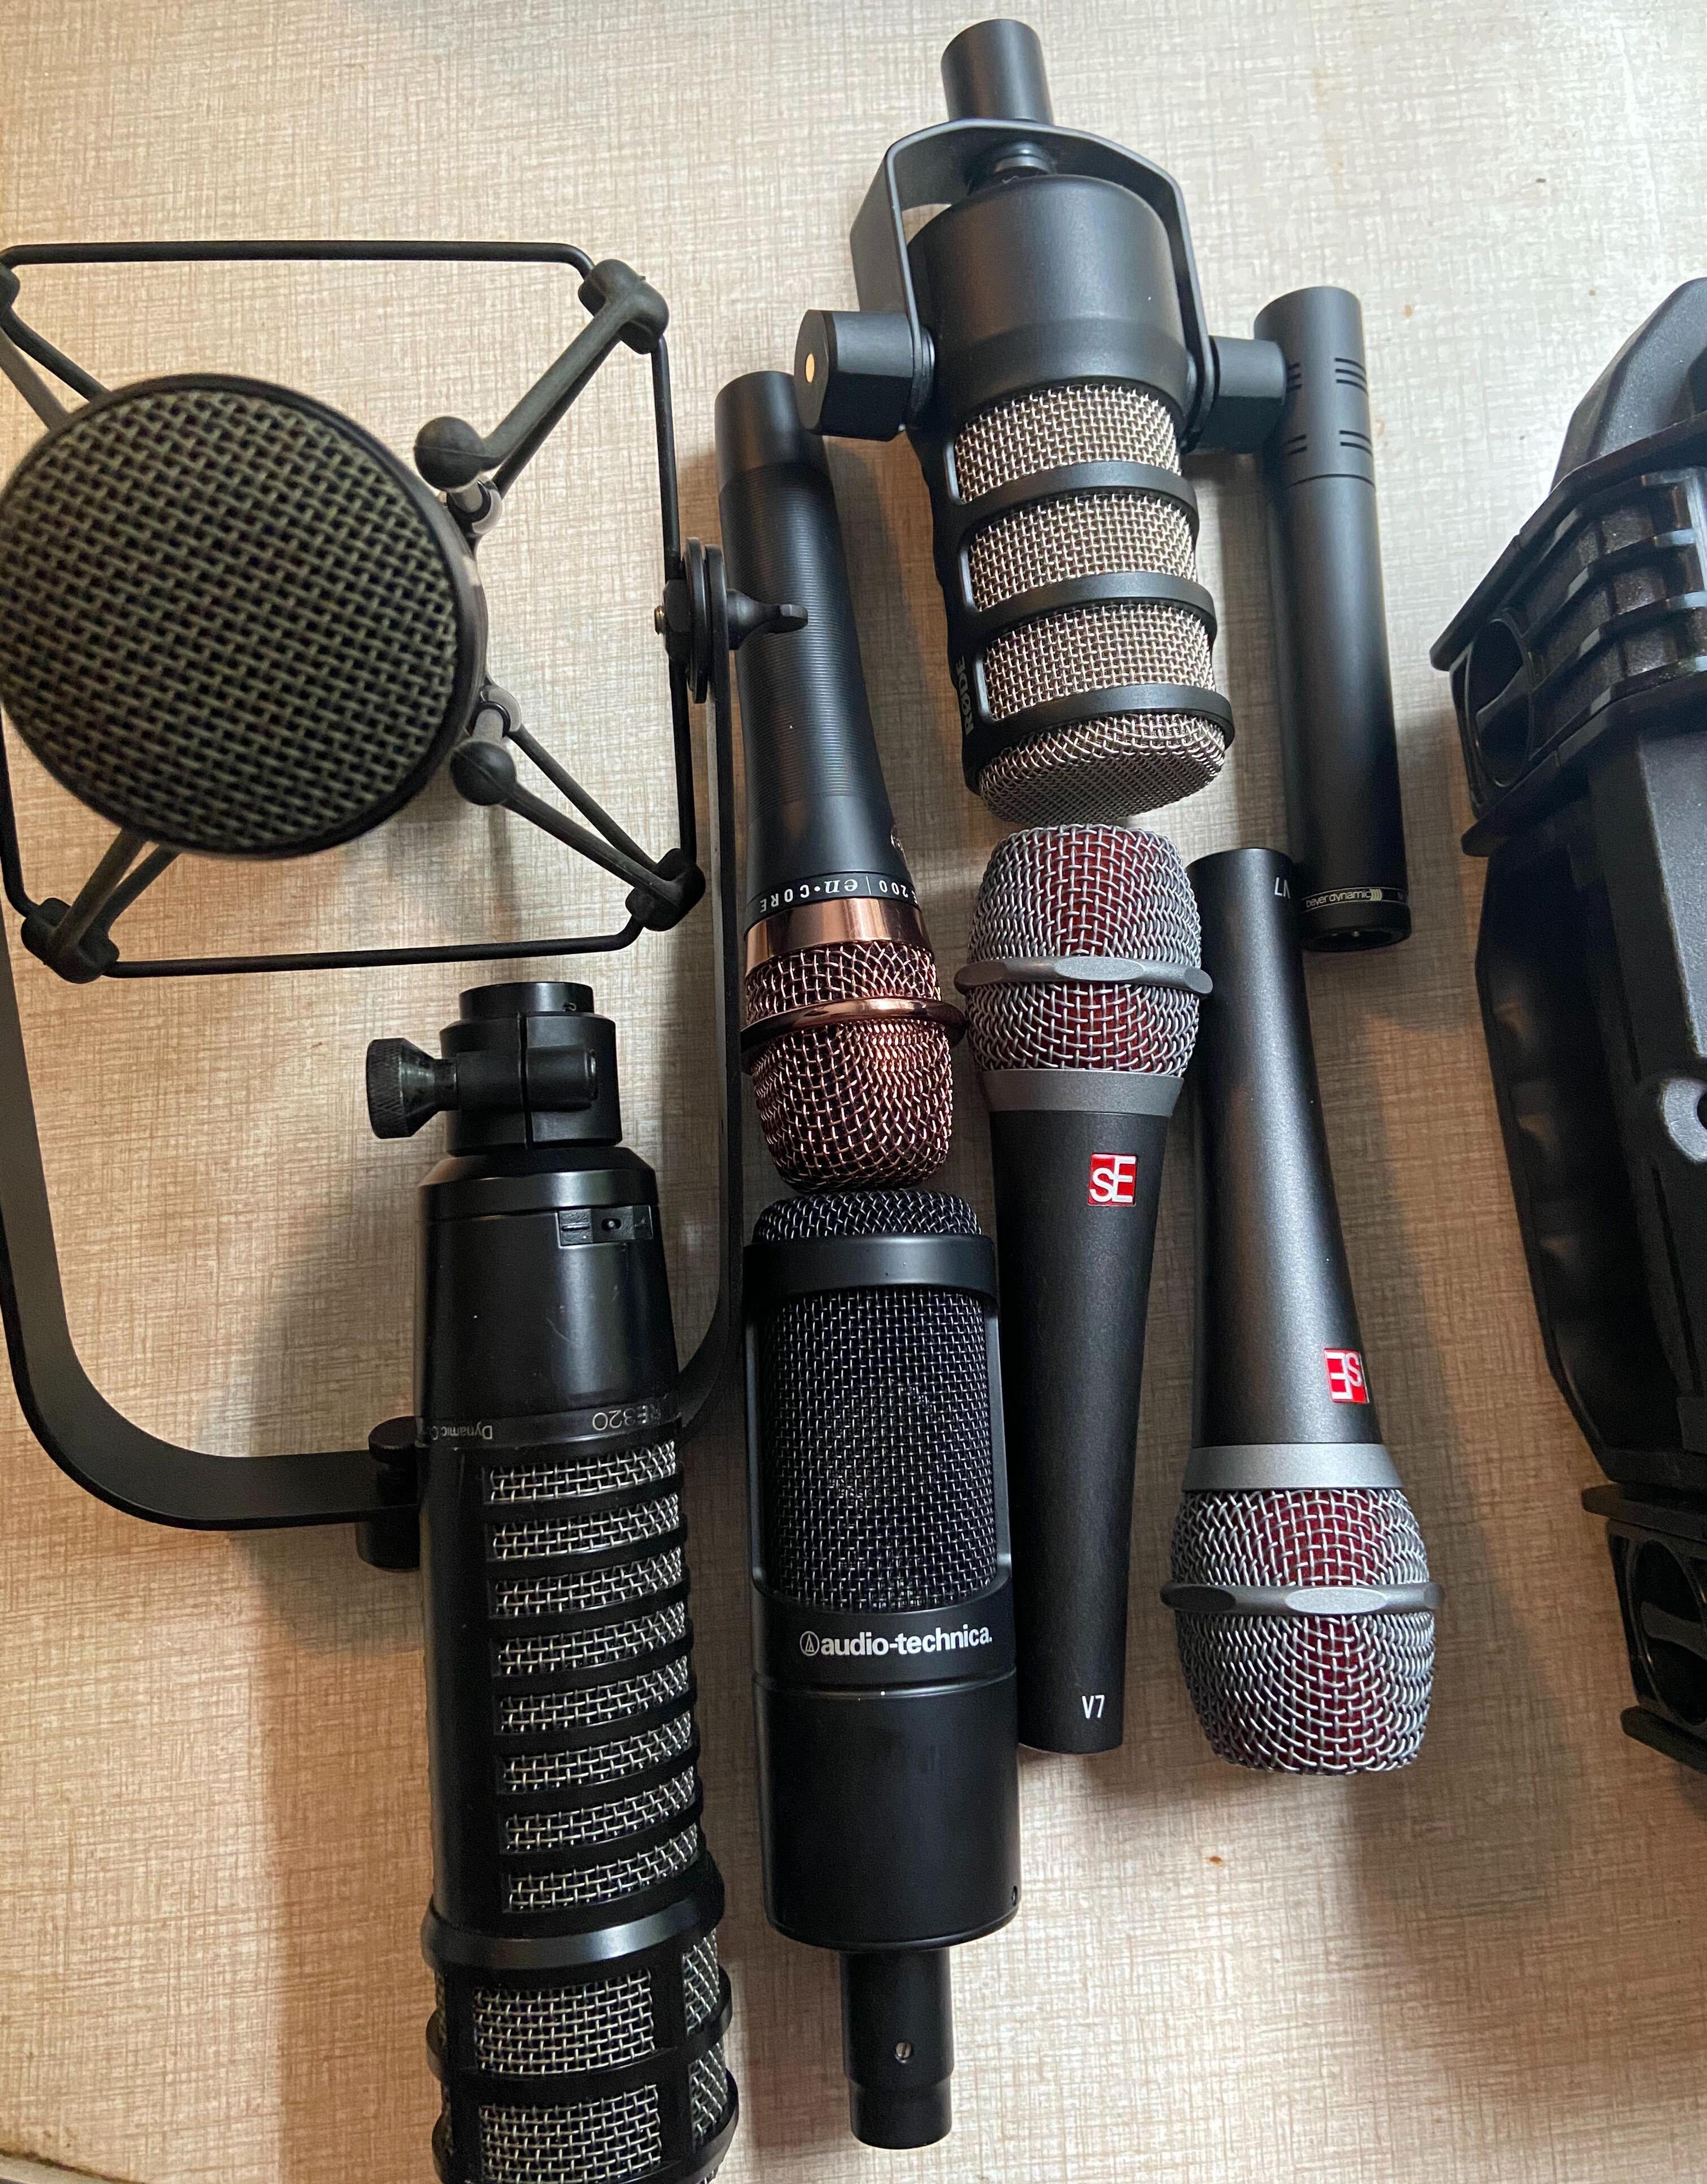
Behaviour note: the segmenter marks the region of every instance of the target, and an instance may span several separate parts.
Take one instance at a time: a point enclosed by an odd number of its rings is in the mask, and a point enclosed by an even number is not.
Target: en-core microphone
[[[1004,1390],[1013,1519],[1020,1739],[1029,1746],[1071,1753],[1110,1750],[1122,1741],[1131,1521],[1145,1320],[1165,1134],[1195,1039],[1201,993],[1197,910],[1177,850],[1162,836],[1123,827],[1086,825],[1024,831],[997,845],[979,890],[961,986],[989,1111],[1001,1282]]]
[[[1422,1742],[1432,1686],[1437,1586],[1431,1583],[1423,1540],[1382,1436],[1370,1388],[1328,1163],[1299,949],[1293,867],[1278,852],[1248,848],[1207,857],[1189,868],[1202,922],[1204,966],[1212,978],[1190,1079],[1196,1139],[1198,1279],[1193,1439],[1164,1597],[1176,1609],[1182,1666],[1204,1734],[1221,1758],[1253,1768],[1323,1774],[1388,1770],[1414,1760]]]
[[[842,1955],[843,2041],[853,2132],[867,2144],[900,2148],[932,2143],[949,2131],[953,2053],[948,1949],[1005,1924],[1020,1892],[1013,1636],[993,1248],[959,1198],[918,1191],[876,1191],[785,1199],[761,1213],[746,1259],[750,1517],[760,1819],[766,1914],[781,1932]]]
[[[953,1122],[950,1035],[961,1028],[960,1011],[941,1000],[935,960],[895,827],[873,734],[835,499],[822,445],[800,426],[787,375],[759,371],[729,382],[718,396],[715,422],[722,540],[732,582],[805,609],[803,631],[749,638],[737,658],[748,794],[744,1050],[765,1139],[781,1173],[798,1188],[919,1182],[946,1159]]]
[[[678,1434],[677,1362],[653,1173],[622,1145],[614,1031],[586,987],[551,982],[470,989],[436,1061],[400,1040],[369,1050],[369,1103],[376,1134],[400,1138],[448,1110],[450,1152],[424,1183],[416,1395],[435,1879],[423,1945],[439,1985],[428,2048],[443,2094],[434,2153],[443,2184],[696,2184],[716,2170],[736,2125],[736,2091],[722,2053],[731,1997],[716,1950],[724,1886],[703,1840]]]

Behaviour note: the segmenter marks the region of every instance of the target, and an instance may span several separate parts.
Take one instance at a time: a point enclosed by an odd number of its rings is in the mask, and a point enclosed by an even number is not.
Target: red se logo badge
[[[1137,1156],[1110,1153],[1093,1153],[1090,1160],[1087,1201],[1092,1206],[1118,1205],[1130,1206],[1135,1203],[1137,1163]]]
[[[1361,1357],[1356,1351],[1343,1349],[1325,1349],[1324,1355],[1330,1396],[1337,1403],[1368,1404],[1370,1398]]]

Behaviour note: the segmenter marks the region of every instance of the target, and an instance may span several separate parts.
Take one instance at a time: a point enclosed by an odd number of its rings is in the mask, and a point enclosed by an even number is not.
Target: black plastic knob
[[[929,388],[929,360],[915,357],[912,327],[903,314],[813,310],[803,316],[798,337],[794,366],[795,399],[801,423],[807,430],[822,435],[879,441],[892,440],[916,412]]]
[[[455,1104],[457,1072],[455,1061],[437,1060],[405,1039],[385,1039],[371,1042],[367,1050],[365,1080],[369,1118],[373,1133],[381,1139],[400,1139],[414,1135],[432,1116]]]

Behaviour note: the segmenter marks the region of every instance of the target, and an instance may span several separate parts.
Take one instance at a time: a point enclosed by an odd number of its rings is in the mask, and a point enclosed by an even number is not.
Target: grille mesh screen
[[[621,1623],[557,1632],[540,1637],[501,1641],[493,1651],[496,1674],[506,1678],[575,1671],[612,1665],[681,1641],[686,1635],[687,1622],[685,1602],[676,1602],[651,1615]]]
[[[1165,961],[1194,967],[1200,963],[1200,931],[1195,900],[1178,852],[1166,838],[1144,830],[1112,826],[1074,826],[1032,830],[1009,836],[993,850],[980,889],[969,938],[969,960],[1087,956]],[[1189,1061],[1197,1034],[1199,1001],[1188,991],[1140,983],[1075,985],[1061,981],[1039,984],[987,984],[972,988],[966,996],[970,1039],[981,1067],[1123,1069],[1179,1074]]]
[[[935,1171],[947,1157],[953,1123],[952,1067],[948,1033],[939,1024],[917,1021],[895,1023],[845,1023],[783,1034],[754,1055],[751,1072],[757,1111],[768,1149],[781,1175],[800,1190],[916,1182]],[[940,998],[935,960],[926,950],[891,941],[859,941],[803,950],[759,964],[746,977],[748,1022],[821,1002],[881,996],[931,1000]]]
[[[1248,1767],[1301,1773],[1382,1772],[1410,1763],[1421,1747],[1432,1687],[1434,1646],[1433,1614],[1420,1610],[1359,1616],[1176,1616],[1181,1661],[1195,1709],[1211,1746],[1221,1758]],[[1172,1575],[1181,1582],[1344,1586],[1425,1582],[1428,1574],[1425,1544],[1401,1490],[1325,1490],[1187,1494],[1172,1537]]]
[[[593,1981],[556,1989],[476,1988],[472,1997],[472,2026],[476,2059],[483,2071],[507,2076],[547,2076],[620,2067],[652,2052],[654,2037],[650,1978],[639,1971],[613,1980]]]
[[[489,1557],[494,1561],[542,1559],[561,1555],[586,1555],[666,1535],[678,1529],[681,1519],[679,1500],[673,1494],[636,1505],[602,1512],[584,1518],[492,1527]]]
[[[663,2147],[657,2086],[648,2084],[599,2100],[559,2108],[483,2107],[480,2112],[487,2184],[615,2184],[616,2180],[641,2176],[661,2161]]]
[[[1040,388],[980,414],[962,428],[953,444],[960,498],[970,501],[1020,477],[1072,465],[1103,461],[1127,461],[1178,471],[1180,465],[1178,438],[1170,412],[1161,399],[1144,387],[1124,382],[1069,382]]]
[[[509,1815],[504,1824],[504,1848],[513,1853],[529,1854],[615,1840],[650,1830],[686,1809],[692,1802],[697,1786],[695,1773],[690,1769],[664,1784],[602,1802],[550,1812],[528,1812]]]
[[[430,519],[397,465],[332,413],[254,386],[145,387],[74,419],[27,459],[0,498],[0,699],[25,740],[67,787],[113,820],[182,848],[226,854],[280,854],[352,833],[404,789],[450,733],[464,628],[448,566]]]
[[[532,1619],[545,1616],[594,1613],[620,1606],[681,1585],[685,1573],[681,1550],[673,1548],[663,1555],[633,1563],[494,1585],[494,1612],[501,1617]]]
[[[700,1838],[696,1826],[662,1844],[637,1850],[626,1857],[552,1872],[526,1872],[507,1875],[505,1883],[507,1908],[514,1912],[543,1912],[581,1904],[611,1903],[642,1892],[687,1869],[698,1853]]]
[[[691,2070],[689,2084],[692,2133],[697,2146],[711,2137],[727,2109],[729,2092],[728,2080],[722,2043],[719,2042],[696,2060]]]
[[[576,1464],[548,1464],[517,1468],[492,1468],[486,1474],[486,1498],[492,1504],[548,1502],[586,1498],[670,1478],[678,1467],[675,1441],[667,1440],[653,1446]]]
[[[959,1292],[901,1288],[831,1292],[789,1300],[760,1325],[758,1341],[765,1571],[779,1594],[832,1610],[886,1612],[944,1606],[983,1590],[995,1579],[995,1524],[985,1324],[980,1301]],[[862,1234],[976,1234],[971,1208],[947,1195],[878,1190],[786,1201],[765,1209],[754,1228],[754,1241]]]
[[[659,1726],[631,1737],[555,1752],[531,1753],[500,1763],[500,1791],[511,1795],[533,1795],[556,1789],[580,1787],[603,1781],[614,1783],[663,1763],[687,1751],[693,1741],[692,1716],[683,1714]]]
[[[1169,712],[1109,715],[1070,725],[998,754],[980,773],[977,791],[994,815],[1017,824],[1043,824],[1068,820],[1114,821],[1154,810],[1196,793],[1216,777],[1226,756],[1226,740],[1219,725],[1204,716]]]
[[[1213,671],[1208,630],[1200,618],[1186,608],[1169,604],[1126,601],[1077,607],[1035,618],[991,639],[984,656],[991,713],[998,721],[1056,699],[1134,684],[1165,683],[1212,688]]]
[[[1108,492],[1030,503],[1016,508],[973,533],[968,549],[973,602],[981,611],[1045,584],[1093,575],[1132,571],[1154,571],[1197,581],[1195,546],[1187,517],[1180,504],[1154,493]]]

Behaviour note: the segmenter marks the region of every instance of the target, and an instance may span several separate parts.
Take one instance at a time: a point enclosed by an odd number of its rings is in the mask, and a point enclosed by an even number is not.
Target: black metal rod
[[[508,738],[615,848],[654,871],[653,862],[642,848],[532,734],[519,722],[508,731]]]
[[[409,949],[350,950],[116,962],[104,975],[134,978],[410,967],[446,963],[507,961],[618,951],[633,943],[646,928],[631,916],[621,929],[605,934],[509,943],[433,946]]]
[[[56,927],[46,954],[50,967],[57,969],[72,955],[103,912],[147,842],[146,836],[132,829],[120,829]]]

